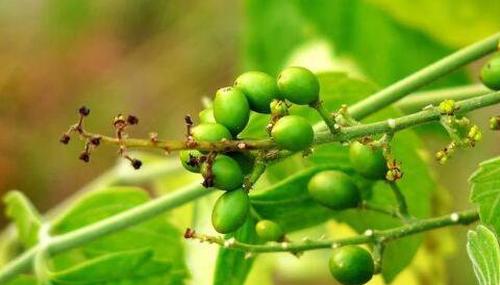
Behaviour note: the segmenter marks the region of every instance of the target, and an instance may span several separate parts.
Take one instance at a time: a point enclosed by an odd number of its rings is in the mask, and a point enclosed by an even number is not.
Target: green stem
[[[434,107],[412,114],[393,119],[366,124],[357,125],[352,127],[342,128],[338,134],[332,135],[328,132],[323,132],[317,133],[315,140],[315,144],[320,144],[329,143],[335,141],[348,141],[355,138],[385,133],[391,133],[419,125],[440,120],[441,115],[437,107]],[[494,92],[488,94],[465,100],[460,101],[456,103],[457,107],[459,108],[456,113],[459,114],[464,114],[479,108],[496,104],[500,102],[500,92]]]
[[[500,32],[455,52],[399,81],[387,87],[359,102],[351,106],[348,110],[353,117],[359,120],[397,101],[405,96],[462,66],[480,58],[496,50],[500,39]]]
[[[161,197],[131,209],[105,219],[98,222],[59,236],[53,237],[46,246],[48,252],[52,255],[86,244],[103,236],[111,234],[124,229],[138,224],[156,216],[166,211],[177,207],[208,194],[213,192],[202,187],[199,183],[195,183],[173,193]],[[15,276],[29,270],[38,251],[38,247],[33,247],[4,267],[0,273],[0,284],[5,284]]]
[[[445,88],[429,91],[418,92],[411,95],[403,99],[395,104],[395,108],[396,107],[406,113],[410,113],[418,111],[425,107],[429,105],[436,105],[443,101],[447,99],[452,99],[456,101],[461,100],[468,99],[489,93],[491,91],[482,85],[478,84],[470,85],[449,88]]]
[[[408,211],[408,208],[407,203],[405,197],[399,187],[396,183],[397,182],[389,182],[389,185],[396,199],[396,200],[398,207],[398,215],[402,217],[406,221],[408,221],[411,217]]]
[[[332,134],[334,134],[338,132],[338,128],[336,128],[336,123],[332,115],[324,106],[320,100],[317,101],[310,104],[310,106],[316,110],[322,118]]]
[[[274,252],[301,252],[310,250],[334,248],[348,245],[374,243],[385,243],[411,235],[444,227],[458,225],[468,225],[478,220],[479,216],[477,210],[469,210],[433,218],[418,220],[402,226],[386,230],[377,230],[373,231],[369,234],[363,234],[347,238],[328,240],[322,240],[314,241],[310,240],[299,242],[269,243],[261,245],[259,244],[251,244],[240,242],[236,240],[229,242],[225,240],[223,236],[209,236],[201,234],[196,234],[193,238],[231,248],[238,250],[255,253]]]

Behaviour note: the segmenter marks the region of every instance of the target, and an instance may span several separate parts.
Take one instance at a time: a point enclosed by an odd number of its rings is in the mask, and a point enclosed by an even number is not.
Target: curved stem
[[[108,235],[143,222],[166,211],[177,207],[208,194],[213,192],[203,187],[199,183],[195,183],[173,193],[161,197],[126,211],[68,233],[54,237],[45,245],[48,252],[52,255],[80,246],[103,236]],[[30,269],[34,259],[39,249],[38,247],[33,247],[4,267],[0,273],[0,284],[5,284],[15,276]]]
[[[228,242],[221,236],[209,236],[201,234],[195,234],[192,238],[213,243],[238,250],[254,253],[275,252],[301,252],[310,250],[335,248],[347,245],[374,243],[385,243],[411,235],[444,227],[458,225],[467,225],[478,220],[479,216],[477,210],[469,210],[439,217],[419,220],[393,229],[371,231],[370,234],[364,234],[346,238],[329,240],[322,240],[314,241],[310,240],[299,242],[269,243],[261,245],[257,244],[250,244],[232,240]]]
[[[349,107],[349,111],[352,116],[359,120],[395,102],[414,91],[428,84],[458,68],[482,57],[496,50],[500,39],[500,32],[455,52],[399,81],[383,89],[371,96]]]
[[[318,100],[310,105],[311,107],[315,109],[322,118],[325,123],[332,134],[334,134],[338,132],[338,128],[336,128],[336,124],[334,119],[332,115],[324,106],[322,102]]]

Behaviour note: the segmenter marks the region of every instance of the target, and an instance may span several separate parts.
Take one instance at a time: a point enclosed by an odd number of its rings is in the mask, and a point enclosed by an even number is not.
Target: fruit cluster
[[[291,67],[282,71],[277,80],[262,72],[248,72],[239,76],[232,87],[226,87],[218,90],[213,101],[213,106],[204,110],[199,113],[199,124],[190,129],[187,139],[195,144],[200,141],[211,142],[244,138],[239,135],[247,126],[251,112],[270,114],[270,136],[279,148],[291,151],[303,151],[311,146],[314,134],[312,127],[307,120],[302,117],[288,114],[288,103],[313,106],[319,102],[319,81],[312,72],[302,67]],[[255,158],[250,151],[222,153],[204,152],[196,150],[180,151],[181,164],[189,171],[201,174],[204,178],[203,185],[227,191],[217,199],[212,212],[212,223],[216,231],[224,234],[234,232],[245,222],[251,206],[245,181],[254,168]],[[360,191],[351,176],[341,171],[328,170],[320,172],[313,176],[308,183],[308,191],[314,201],[333,210],[341,210],[358,207],[361,203]],[[374,270],[374,263],[370,253],[359,246],[348,246],[335,250],[330,261],[330,268],[333,276],[339,281],[345,284],[361,284],[370,280]],[[354,142],[351,146],[349,152],[351,163],[358,173],[368,179],[384,179],[388,170],[386,161],[381,149]],[[286,236],[281,226],[276,222],[264,219],[257,222],[255,230],[262,241],[286,241]]]
[[[266,73],[253,71],[244,73],[237,78],[233,86],[219,89],[216,93],[213,102],[213,106],[204,110],[199,113],[199,124],[189,130],[188,138],[195,146],[197,142],[219,142],[224,140],[243,139],[239,134],[244,130],[248,123],[251,112],[270,114],[270,134],[273,140],[279,148],[291,151],[304,151],[312,145],[314,135],[312,127],[308,121],[300,116],[288,115],[286,101],[295,104],[305,105],[319,102],[319,81],[311,71],[301,67],[289,67],[282,71],[276,80]],[[227,153],[203,152],[194,149],[180,152],[180,159],[184,167],[189,171],[201,174],[204,178],[203,185],[226,191],[216,202],[213,210],[212,221],[214,228],[221,233],[229,233],[234,231],[242,225],[246,219],[250,208],[250,203],[247,192],[244,186],[245,176],[249,175],[253,168],[255,158],[251,152],[233,152]],[[257,226],[257,231],[264,240],[278,240],[284,238],[281,229],[271,221],[261,221]]]

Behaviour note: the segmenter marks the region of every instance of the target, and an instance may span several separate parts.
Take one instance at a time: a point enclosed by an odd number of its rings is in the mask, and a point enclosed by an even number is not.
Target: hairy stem
[[[320,240],[316,241],[310,240],[299,242],[269,243],[263,245],[243,243],[236,240],[226,240],[221,236],[211,236],[200,234],[195,234],[192,238],[205,242],[215,243],[222,246],[253,253],[276,252],[291,252],[296,253],[311,250],[333,248],[339,247],[347,245],[373,243],[386,243],[407,236],[444,227],[458,225],[467,225],[478,220],[479,216],[477,210],[469,210],[461,212],[433,218],[418,220],[402,226],[385,230],[378,230],[368,231],[364,234],[346,238],[329,240]]]
[[[462,66],[480,58],[496,50],[500,39],[500,32],[455,52],[448,56],[443,58],[432,64],[393,84],[387,87],[359,102],[349,107],[349,111],[352,116],[359,120],[395,102],[414,91],[438,79],[456,69]]]
[[[111,234],[143,222],[169,210],[213,192],[212,191],[202,187],[199,183],[195,183],[173,193],[161,197],[131,209],[105,219],[98,222],[59,236],[53,237],[45,246],[48,252],[52,255],[80,246],[104,236]],[[4,267],[0,273],[0,284],[5,284],[15,276],[30,270],[39,247],[33,247]]]

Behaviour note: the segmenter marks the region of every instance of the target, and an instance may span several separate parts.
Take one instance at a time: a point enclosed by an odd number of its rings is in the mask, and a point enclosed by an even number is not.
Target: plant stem
[[[316,110],[322,118],[332,134],[334,134],[338,132],[338,128],[335,127],[336,124],[334,119],[332,115],[324,106],[320,100],[316,101],[309,105]]]
[[[451,54],[399,81],[387,87],[359,102],[349,107],[349,113],[355,118],[359,120],[395,102],[414,91],[428,84],[458,68],[482,57],[496,50],[500,39],[500,32],[471,45],[461,49]]]
[[[203,187],[198,183],[194,183],[183,188],[171,194],[166,195],[131,209],[105,219],[98,222],[59,236],[54,237],[45,245],[48,251],[52,255],[57,254],[67,250],[81,246],[99,238],[138,224],[156,216],[166,211],[180,206],[186,203],[213,192]],[[33,247],[4,267],[0,273],[0,284],[5,284],[15,276],[30,269],[35,256],[38,251],[38,247]]]
[[[391,133],[419,125],[439,120],[441,115],[437,107],[434,107],[412,114],[393,119],[371,123],[358,125],[341,129],[339,133],[335,135],[332,135],[328,132],[323,132],[317,133],[315,140],[315,144],[329,143],[335,141],[348,141],[355,138],[359,138],[365,136],[387,133]],[[500,92],[494,92],[488,94],[457,102],[456,105],[459,109],[455,112],[458,114],[463,114],[479,108],[489,106],[500,102]]]
[[[271,139],[251,140],[230,140],[218,142],[197,142],[196,147],[188,147],[184,140],[160,140],[153,142],[147,139],[139,139],[133,138],[125,139],[120,142],[115,138],[87,132],[82,133],[83,138],[100,137],[103,143],[118,145],[122,144],[129,148],[155,148],[172,150],[195,149],[206,151],[220,151],[225,152],[229,151],[260,150],[268,150],[277,148],[276,144]],[[333,142],[344,141],[365,136],[390,132],[391,133],[418,125],[439,120],[440,114],[437,108],[433,107],[432,108],[394,119],[393,124],[389,120],[340,128],[336,133],[317,131],[314,144],[323,144]],[[488,94],[457,102],[456,105],[459,107],[458,114],[463,114],[473,110],[492,105],[500,102],[500,91],[488,93]]]
[[[371,234],[363,234],[351,237],[339,239],[314,241],[310,240],[299,242],[270,243],[261,245],[244,243],[234,240],[226,240],[221,236],[209,236],[201,234],[195,234],[193,238],[231,248],[238,250],[254,253],[275,252],[301,252],[311,250],[333,248],[339,247],[347,245],[373,243],[385,243],[407,236],[444,227],[458,225],[467,225],[478,220],[479,216],[477,210],[469,210],[433,218],[418,220],[402,226],[391,229],[371,231]]]
[[[480,84],[475,84],[473,85],[468,85],[456,87],[448,88],[444,88],[435,90],[419,92],[413,94],[403,99],[395,104],[395,108],[396,107],[406,113],[416,112],[427,106],[432,104],[436,105],[443,101],[447,99],[452,99],[456,101],[461,100],[467,99],[475,97],[486,94],[490,92],[490,90]]]
[[[389,182],[389,185],[396,199],[398,207],[398,215],[402,217],[405,221],[408,221],[411,217],[409,214],[406,199],[396,182]]]

